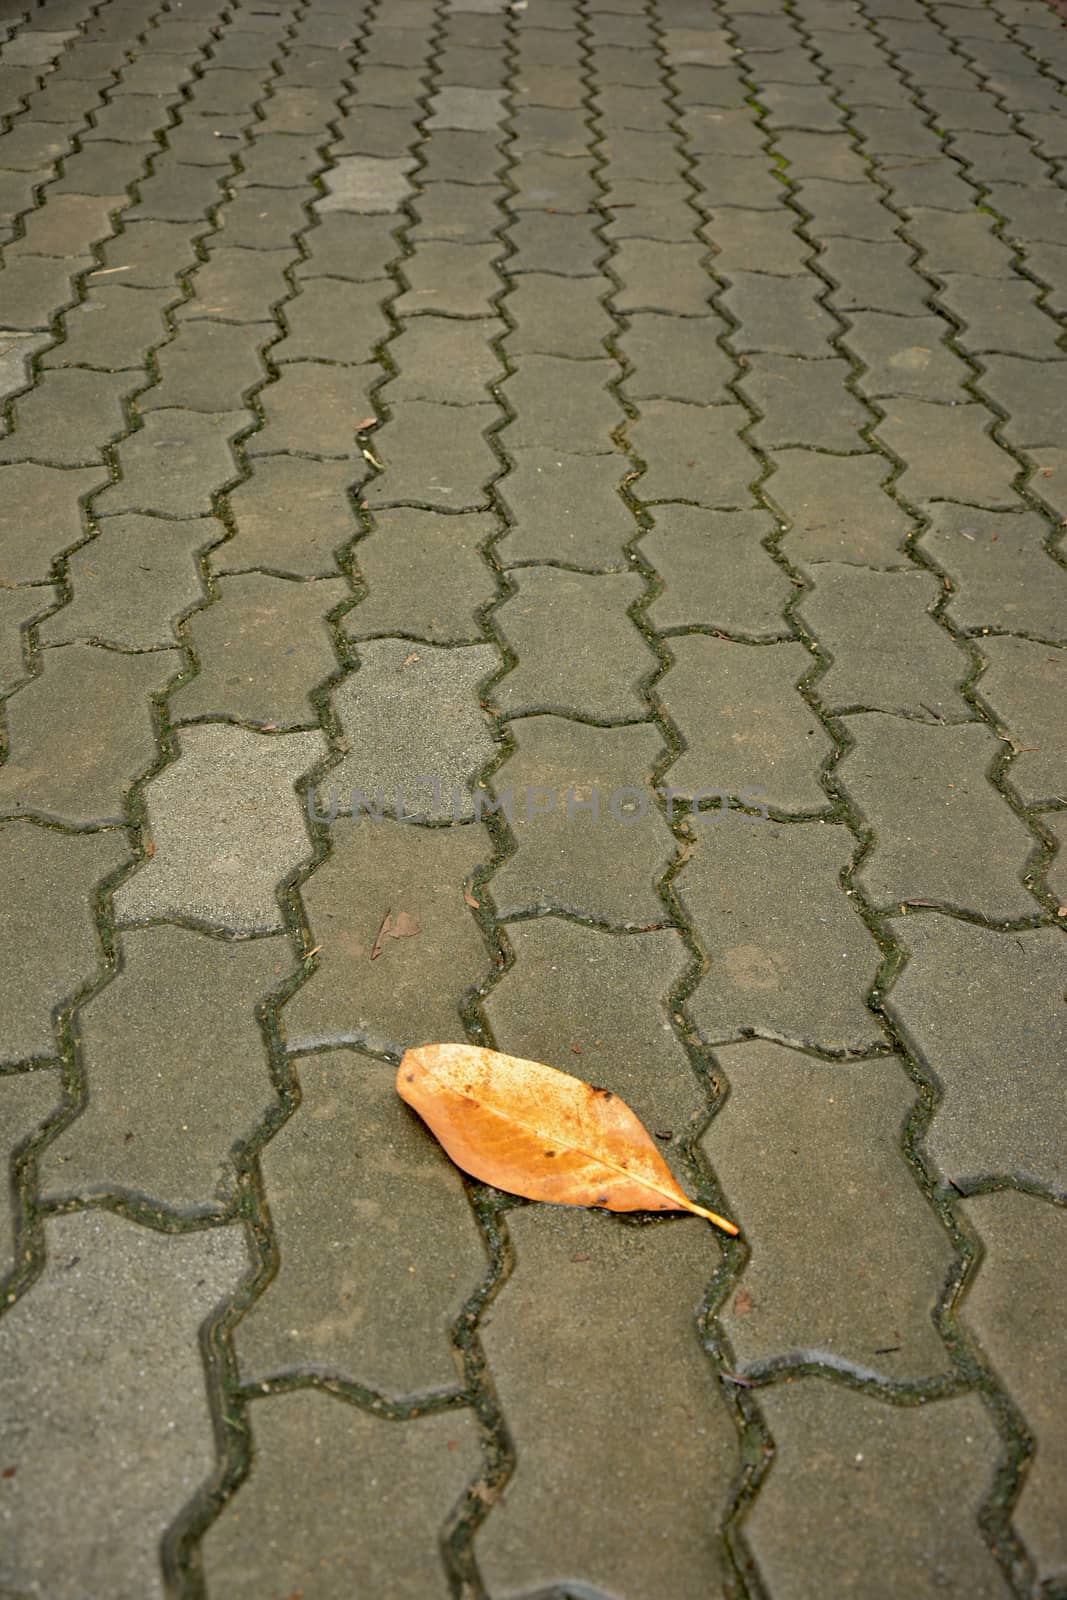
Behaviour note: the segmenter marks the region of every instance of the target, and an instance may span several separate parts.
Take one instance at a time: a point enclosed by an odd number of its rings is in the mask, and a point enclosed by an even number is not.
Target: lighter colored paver
[[[235,933],[279,930],[283,925],[276,890],[310,852],[310,843],[295,782],[326,753],[322,734],[309,732],[273,736],[226,725],[193,726],[181,732],[179,758],[154,777],[144,790],[155,854],[115,894],[115,913],[124,922],[162,917],[184,917]]]

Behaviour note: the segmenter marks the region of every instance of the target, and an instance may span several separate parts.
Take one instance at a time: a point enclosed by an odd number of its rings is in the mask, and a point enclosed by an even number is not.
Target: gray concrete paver
[[[1057,1391],[1064,1358],[1062,1301],[1067,1263],[1067,1219],[1063,1210],[1011,1190],[971,1197],[962,1210],[981,1238],[985,1254],[965,1302],[965,1325],[979,1338],[1026,1417],[1036,1440],[1036,1450],[1014,1521],[1035,1558],[1040,1575],[1054,1580],[1067,1562],[1059,1490],[1065,1468],[1065,1442],[1058,1413]]]
[[[743,1371],[759,1369],[787,1355],[836,1363],[897,1381],[927,1378],[946,1372],[949,1360],[932,1315],[954,1252],[947,1234],[921,1197],[899,1157],[896,1135],[914,1099],[914,1089],[897,1058],[850,1064],[821,1061],[762,1039],[729,1046],[717,1053],[731,1084],[729,1101],[701,1142],[733,1206],[747,1218],[753,1254],[737,1291],[721,1310],[723,1324]],[[798,1234],[793,1221],[799,1213],[818,1219],[817,1226]],[[816,1143],[822,1158],[814,1168],[807,1155]]]
[[[1062,1194],[1065,500],[1062,428],[1067,36],[1046,0],[1005,8],[924,0],[712,0],[472,0],[243,6],[51,0],[0,28],[0,393],[0,791],[41,814],[0,822],[0,1092],[7,1156],[62,1107],[1,1183],[15,1429],[0,1461],[0,1589],[30,1596],[314,1596],[574,1593],[775,1600],[1058,1594],[1055,1221]],[[391,1086],[405,1044],[468,1038],[567,1068],[626,1096],[686,1190],[740,1221],[744,1244],[721,1257],[703,1225],[518,1206],[462,1182]],[[396,786],[422,820],[350,819],[339,790]],[[746,792],[745,809],[707,810],[718,788]]]

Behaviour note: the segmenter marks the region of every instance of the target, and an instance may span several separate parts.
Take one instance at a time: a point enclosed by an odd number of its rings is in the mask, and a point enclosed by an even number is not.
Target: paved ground
[[[1067,365],[1058,317],[1067,311],[1067,32],[1044,0],[721,0],[368,0],[51,0],[27,14],[2,0],[0,656],[6,760],[0,770],[0,1126],[12,1161],[2,1238],[0,1594],[13,1600],[299,1600],[564,1595],[640,1600],[962,1600],[1067,1595],[1065,932],[1067,816]],[[525,1206],[462,1181],[392,1092],[392,1065],[406,1043],[465,1037],[567,1067],[628,1097],[692,1192],[740,1221],[731,1245],[704,1224]]]

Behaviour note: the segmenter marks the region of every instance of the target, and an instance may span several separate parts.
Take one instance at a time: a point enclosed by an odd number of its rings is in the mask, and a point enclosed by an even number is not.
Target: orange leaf
[[[396,1084],[398,1093],[421,1116],[459,1167],[488,1184],[532,1199],[619,1211],[684,1209],[707,1219],[731,1235],[739,1232],[734,1224],[692,1202],[681,1190],[651,1138],[631,1109],[610,1090],[598,1088],[549,1066],[473,1046],[444,1043],[409,1049],[400,1062]]]

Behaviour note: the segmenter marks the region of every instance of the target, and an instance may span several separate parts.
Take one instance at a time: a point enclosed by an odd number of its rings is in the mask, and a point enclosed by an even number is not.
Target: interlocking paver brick
[[[412,157],[385,158],[357,155],[338,158],[334,166],[323,173],[322,179],[327,191],[326,197],[315,201],[317,212],[347,211],[367,214],[396,212],[412,190],[408,175],[413,164]]]
[[[72,643],[45,656],[40,673],[6,704],[8,750],[0,775],[0,815],[36,814],[80,827],[123,822],[129,786],[156,756],[156,740],[149,701],[181,667],[181,657],[168,651],[133,655]]]
[[[516,100],[520,106],[528,104],[564,109],[583,107],[587,92],[580,69],[576,67],[562,67],[526,61],[522,65],[517,84]]]
[[[405,1395],[455,1386],[458,1374],[448,1331],[485,1269],[485,1254],[457,1170],[397,1099],[390,1066],[345,1049],[300,1060],[301,1109],[275,1136],[262,1155],[281,1261],[279,1274],[241,1322],[236,1340],[241,1371],[248,1379],[307,1369],[350,1377],[380,1391]],[[354,1163],[353,1180],[338,1192],[333,1175]],[[390,1196],[382,1227],[367,1227],[368,1218],[380,1216],[383,1188]]]
[[[913,252],[901,241],[871,241],[837,236],[830,239],[819,258],[819,265],[835,282],[829,298],[835,309],[842,311],[871,310],[916,317],[924,315],[931,292],[930,286],[908,266]]]
[[[236,1600],[254,1600],[262,1591],[262,1564],[265,1557],[279,1592],[321,1596],[401,1585],[429,1600],[446,1600],[449,1590],[439,1548],[439,1528],[481,1463],[477,1435],[470,1410],[425,1416],[399,1424],[379,1418],[326,1393],[306,1391],[280,1395],[253,1410],[251,1421],[256,1463],[251,1477],[206,1535],[204,1565],[211,1588]]]
[[[824,810],[829,802],[818,773],[834,746],[830,736],[796,690],[796,684],[812,667],[812,657],[802,644],[750,645],[703,634],[673,638],[669,647],[675,663],[656,686],[656,694],[685,742],[685,750],[671,766],[666,779],[675,793],[691,798],[710,792],[736,797],[756,789],[776,810],[800,812]]]
[[[301,191],[250,185],[239,189],[220,211],[221,230],[218,237],[221,244],[250,249],[278,249],[291,246],[295,234],[308,225],[309,217]],[[201,169],[183,168],[187,172]]]
[[[295,361],[323,361],[357,363],[368,361],[376,344],[387,335],[389,326],[382,308],[383,286],[380,282],[348,282],[325,277],[307,282],[298,296],[286,304],[284,311],[288,334],[270,348],[270,359],[276,363]]]
[[[409,237],[413,243],[429,239],[437,239],[466,244],[491,242],[504,222],[495,194],[487,188],[450,182],[440,182],[427,185],[418,192],[412,203],[420,221],[410,230]]]
[[[43,354],[41,368],[83,366],[105,371],[142,368],[147,349],[163,342],[169,336],[162,310],[175,296],[172,288],[133,288],[119,282],[94,286],[84,301],[64,316],[65,339]]]
[[[546,449],[523,449],[512,452],[513,467],[497,486],[497,492],[514,517],[514,524],[500,540],[496,550],[503,563],[561,562],[593,570],[628,570],[623,547],[635,537],[635,524],[618,491],[629,464],[619,455],[569,455]]]
[[[797,275],[803,270],[804,262],[812,253],[811,247],[796,233],[797,217],[788,211],[745,210],[740,208],[712,210],[704,231],[715,247],[714,268],[717,273],[730,279],[739,272],[759,272],[785,276]]]
[[[419,172],[420,181],[426,183],[444,181],[496,184],[505,161],[500,148],[500,134],[451,130],[439,130],[425,148],[426,165]]]
[[[616,181],[612,186],[609,199],[604,202],[603,209],[611,213],[611,219],[604,231],[606,237],[614,242],[631,238],[691,244],[694,228],[694,214],[691,203],[691,192],[684,183],[663,181],[657,183],[633,179]]]
[[[531,150],[520,155],[510,175],[518,190],[511,203],[516,211],[549,209],[555,211],[585,212],[594,205],[598,197],[598,190],[587,160],[559,155],[539,150]]]
[[[137,144],[101,140],[87,143],[78,153],[76,161],[66,161],[64,176],[48,186],[50,199],[64,194],[89,195],[108,197],[124,191],[133,181],[141,182],[141,175],[146,157],[158,155],[158,145],[148,141]]]
[[[985,408],[973,403],[948,405],[896,396],[886,403],[886,416],[877,422],[875,433],[906,466],[898,481],[899,490],[913,503],[937,499],[957,500],[990,507],[1008,507],[1015,503],[1012,484],[1018,470],[1015,461],[989,436],[992,419]]]
[[[332,576],[337,571],[333,551],[351,540],[359,530],[348,492],[359,470],[350,461],[314,461],[295,456],[258,457],[251,476],[227,494],[236,535],[213,554],[212,563],[217,572],[238,571],[259,567],[298,577]]]
[[[508,259],[508,270],[516,274],[528,271],[550,271],[573,277],[594,275],[606,248],[594,235],[595,219],[589,214],[570,215],[545,212],[523,212],[508,233],[517,253]]]
[[[747,359],[740,386],[762,415],[751,431],[754,442],[763,449],[803,446],[821,450],[846,451],[857,442],[858,431],[869,419],[866,410],[845,386],[851,372],[847,363],[839,359],[812,359],[759,353]]]
[[[75,30],[33,30],[26,28],[6,41],[3,47],[3,61],[5,65],[41,65],[52,61],[60,55],[66,42],[75,37]]]
[[[943,591],[934,574],[913,570],[881,572],[845,563],[824,563],[814,572],[814,588],[803,594],[798,608],[822,648],[833,658],[814,689],[825,708],[839,712],[859,708],[901,713],[915,717],[961,719],[970,714],[957,689],[971,671],[969,659],[930,613]]]
[[[167,151],[157,159],[151,177],[138,180],[139,201],[125,213],[133,220],[143,219],[177,221],[200,225],[206,232],[208,211],[223,199],[220,188],[222,175],[212,168],[202,168],[180,164]],[[94,148],[93,154],[104,149],[102,143]]]
[[[617,375],[616,363],[605,360],[570,360],[546,355],[527,355],[516,374],[509,376],[502,387],[508,403],[517,416],[503,429],[502,440],[508,450],[529,446],[539,446],[564,452],[603,451],[609,446],[611,433],[622,421],[621,407],[607,386]]]
[[[971,376],[968,366],[945,344],[946,325],[934,318],[903,318],[896,314],[877,312],[858,312],[850,315],[850,325],[846,340],[849,350],[863,362],[866,369],[856,382],[863,393],[872,396],[906,395],[926,400],[952,403],[963,397],[962,386]]]
[[[451,67],[446,59],[440,65],[445,82],[438,88],[431,102],[431,113],[426,123],[428,129],[446,128],[484,131],[496,129],[505,117],[504,92],[493,87],[471,87],[477,68],[460,78],[455,67]],[[486,62],[491,74],[490,82],[495,81],[499,70],[497,62],[487,56]],[[458,82],[448,82],[455,77]]]
[[[1041,445],[1059,446],[1067,435],[1067,361],[1034,361],[1017,357],[993,355],[983,363],[985,369],[979,381],[982,389],[1008,415],[1002,424],[1002,434],[1010,444],[1026,447]]]
[[[489,387],[501,378],[501,364],[489,341],[508,331],[503,322],[423,315],[408,322],[390,346],[390,356],[399,373],[391,383],[387,397],[391,405],[402,400],[424,400],[463,405],[486,400]]]
[[[658,630],[704,625],[730,633],[771,639],[789,632],[782,612],[793,590],[788,578],[774,563],[760,541],[775,530],[773,521],[765,512],[747,511],[722,513],[681,505],[661,505],[656,509],[654,530],[641,541],[641,553],[664,581],[665,587],[648,608],[648,618]]]
[[[1007,636],[982,638],[980,648],[989,663],[978,684],[980,694],[1006,728],[1018,751],[1009,771],[1007,780],[1027,805],[1067,799],[1067,731],[1062,710],[1067,701],[1067,652],[1028,640]]]
[[[364,59],[361,63],[355,85],[355,92],[346,113],[350,116],[357,116],[368,107],[409,108],[425,91],[425,82],[421,72],[412,68],[388,66],[370,62]]]
[[[655,310],[690,316],[703,315],[707,310],[714,286],[703,265],[706,252],[699,244],[669,243],[661,240],[632,238],[623,241],[612,262],[613,270],[623,285],[614,298],[619,312]]]
[[[651,724],[599,729],[556,716],[523,717],[514,730],[516,748],[493,777],[493,788],[502,802],[510,792],[509,819],[518,847],[493,876],[492,893],[500,916],[515,916],[531,910],[555,909],[623,926],[641,926],[661,920],[664,908],[656,887],[673,855],[673,839],[649,790],[651,769],[664,752],[662,737]]]
[[[517,568],[511,575],[517,591],[496,612],[499,628],[519,659],[517,665],[493,688],[493,697],[508,716],[548,712],[606,721],[632,721],[645,719],[649,707],[639,687],[654,669],[652,652],[626,612],[639,598],[636,574],[589,575],[548,567]]]
[[[5,1484],[9,1533],[3,1570],[17,1587],[67,1600],[93,1590],[123,1600],[162,1592],[157,1548],[165,1528],[214,1467],[213,1429],[196,1329],[218,1302],[235,1290],[248,1264],[239,1227],[170,1237],[104,1212],[92,1211],[48,1221],[49,1260],[32,1294],[9,1307],[1,1328],[3,1409],[18,1445],[17,1473]],[[127,1440],[139,1464],[133,1481],[119,1453],[98,1451],[99,1433]],[[56,1427],[62,1427],[63,1448],[56,1453]]]
[[[275,891],[310,852],[310,841],[294,783],[326,754],[323,737],[315,731],[272,736],[229,725],[209,724],[184,728],[178,738],[179,756],[149,781],[144,792],[155,853],[114,894],[115,915],[124,923],[160,918],[186,918],[235,933],[275,932],[284,926]]]
[[[353,796],[362,794],[371,807],[379,790],[386,810],[401,818],[425,815],[434,820],[471,818],[474,814],[472,788],[475,777],[496,750],[479,703],[478,686],[501,665],[497,648],[486,643],[460,649],[413,644],[407,639],[386,638],[366,641],[359,648],[360,667],[333,690],[333,702],[350,754],[322,780],[324,793],[336,796],[342,813],[360,808]]]
[[[222,716],[260,725],[287,727],[313,724],[317,719],[309,694],[338,665],[325,615],[351,595],[346,581],[340,577],[301,582],[262,573],[250,573],[218,579],[218,599],[189,618],[184,631],[201,666],[197,676],[180,685],[169,700],[176,721]]]
[[[688,1003],[690,1013],[708,1042],[730,1042],[752,1029],[792,1043],[838,1049],[859,1049],[880,1041],[881,1033],[863,1001],[877,972],[878,949],[840,887],[839,875],[854,854],[849,833],[819,821],[793,825],[729,815],[725,819],[697,821],[698,847],[676,881],[676,889],[691,912],[700,941],[711,957],[711,966]]]
[[[57,645],[79,640],[100,642],[132,650],[149,650],[175,644],[175,621],[203,596],[194,558],[196,551],[224,531],[216,524],[202,520],[181,521],[131,515],[105,519],[98,537],[77,550],[69,557],[69,575],[74,591],[73,599],[40,624],[39,635],[42,644]]]
[[[100,140],[138,143],[152,138],[155,133],[168,127],[169,121],[168,109],[159,96],[147,94],[124,94],[92,110],[92,127],[80,136],[85,143]],[[76,89],[81,86],[72,84],[71,88]]]
[[[831,1592],[842,1600],[892,1600],[901,1592],[944,1595],[946,1600],[1006,1600],[1011,1592],[980,1532],[977,1515],[989,1494],[998,1457],[998,1442],[991,1417],[975,1395],[920,1406],[890,1405],[880,1398],[811,1377],[769,1389],[761,1398],[777,1449],[777,1464],[746,1521],[747,1536],[768,1585],[799,1600],[817,1600]]]
[[[521,1058],[543,1059],[581,1073],[619,1094],[656,1133],[663,1154],[671,1162],[678,1145],[705,1113],[704,1095],[675,1032],[663,1024],[666,998],[686,974],[687,959],[678,935],[668,929],[621,937],[551,915],[508,925],[507,936],[517,958],[485,998],[484,1007],[498,1047]],[[620,992],[630,997],[624,1012],[613,1002]]]
[[[68,154],[70,147],[70,137],[50,122],[37,122],[28,119],[16,123],[3,136],[3,159],[5,167],[15,170],[32,171],[45,166]]]
[[[715,507],[744,507],[752,501],[751,485],[760,477],[760,463],[738,435],[748,422],[747,413],[738,405],[697,406],[668,400],[643,401],[638,421],[629,424],[628,433],[634,452],[648,464],[637,489],[644,500],[688,500]]]
[[[126,429],[121,400],[130,387],[130,379],[122,374],[73,369],[52,371],[42,374],[37,384],[14,401],[15,426],[0,442],[0,463],[30,461],[61,467],[86,466],[99,462],[102,446]]]
[[[882,203],[876,190],[870,184],[852,183],[847,184],[825,179],[807,178],[798,184],[797,195],[800,205],[817,219],[817,233],[820,239],[842,236],[852,239],[877,241],[893,239],[895,223],[893,213]]]
[[[155,409],[179,407],[189,411],[221,412],[237,405],[266,376],[260,357],[260,348],[269,336],[259,323],[243,324],[204,320],[185,323],[171,341],[155,353],[160,373],[159,383],[138,398],[137,407],[142,414]]]
[[[760,101],[769,111],[771,123],[776,127],[828,132],[840,130],[842,113],[831,101],[824,86],[769,82],[765,88],[761,88]]]
[[[410,107],[378,107],[371,117],[355,117],[340,121],[342,136],[340,141],[331,145],[331,156],[366,155],[383,159],[397,159],[407,155],[410,147],[418,136],[412,124],[412,112]],[[320,158],[316,166],[323,166]]]
[[[664,398],[700,404],[722,403],[729,399],[725,384],[735,376],[734,363],[719,342],[728,331],[724,322],[714,316],[680,318],[653,312],[630,315],[626,332],[619,340],[620,347],[635,370],[626,376],[626,394],[633,399]]]
[[[0,402],[28,387],[32,381],[30,362],[31,357],[46,348],[50,341],[48,333],[37,333],[5,330],[0,330]]]
[[[922,269],[948,279],[949,275],[968,274],[1004,278],[1010,257],[1004,244],[992,232],[993,221],[982,213],[960,215],[939,210],[915,208],[911,213],[908,231],[923,250]]]
[[[508,297],[507,312],[517,326],[507,336],[508,359],[521,365],[519,358],[528,352],[577,358],[603,356],[605,338],[615,331],[613,322],[601,301],[612,292],[612,282],[602,277],[572,279],[554,274],[527,273],[522,276]]]
[[[816,301],[822,287],[813,277],[775,277],[762,273],[736,272],[721,301],[741,325],[731,333],[731,343],[740,351],[761,351],[806,356],[825,356],[828,352],[828,342],[838,330],[836,320]]]
[[[177,1211],[207,1212],[233,1197],[236,1186],[230,1147],[249,1136],[273,1098],[267,1059],[254,1008],[283,982],[293,963],[288,948],[278,939],[227,942],[169,924],[124,935],[122,970],[76,1014],[88,1091],[88,1106],[47,1148],[41,1158],[42,1185],[47,1192],[64,1195],[128,1192]]]
[[[959,339],[966,348],[978,351],[992,351],[1042,358],[1056,354],[1054,329],[1035,303],[1035,286],[1021,279],[958,274],[946,274],[940,300],[965,325]]]
[[[235,151],[239,156],[242,170],[231,179],[234,189],[261,185],[260,198],[264,198],[261,188],[303,188],[324,165],[321,153],[321,136],[301,137],[294,133],[260,133],[257,123],[255,143],[249,146],[221,145],[224,155]],[[217,124],[218,118],[204,119],[208,138]]]
[[[519,1265],[483,1322],[483,1341],[520,1458],[503,1507],[491,1514],[475,1538],[478,1561],[490,1591],[504,1593],[577,1581],[590,1590],[656,1594],[666,1583],[676,1600],[691,1600],[719,1591],[720,1574],[713,1507],[725,1501],[738,1449],[725,1406],[712,1394],[712,1374],[692,1333],[692,1317],[718,1256],[709,1234],[682,1220],[637,1231],[596,1212],[543,1207],[514,1213],[508,1220]],[[636,1429],[661,1465],[650,1481],[642,1472],[631,1444]],[[640,1378],[651,1358],[666,1381],[654,1394]],[[591,1502],[589,1482],[608,1477],[616,1490]],[[605,1300],[627,1305],[626,1319],[602,1318]],[[531,1360],[552,1380],[551,1385],[529,1383]],[[624,1410],[612,1403],[621,1386],[632,1399]],[[576,1505],[589,1505],[590,1516],[565,1514]],[[637,1520],[629,1512],[639,1494],[643,1512]],[[700,1428],[673,1424],[696,1414]],[[697,1480],[704,1486],[696,1499],[685,1488]],[[589,1343],[590,1318],[598,1328],[595,1346]]]
[[[6,1063],[58,1053],[52,1019],[55,1009],[95,976],[101,959],[93,918],[93,897],[96,885],[126,859],[128,852],[122,836],[106,833],[77,837],[25,821],[5,823],[0,829],[0,920],[7,957],[5,986],[0,1004],[0,1060]]]
[[[1008,124],[997,131],[957,131],[952,135],[951,146],[953,153],[979,171],[983,178],[991,178],[1011,182],[1025,182],[1039,173],[1039,164],[1025,141],[1011,139],[1012,127]]]
[[[1028,511],[993,512],[947,504],[931,506],[931,525],[921,534],[923,547],[942,566],[954,584],[945,612],[958,627],[972,631],[989,628],[1032,633],[1056,640],[1067,640],[1067,572],[1048,556],[1044,543],[1048,530],[1040,518]]]
[[[1062,1210],[1010,1189],[969,1198],[962,1210],[978,1231],[986,1251],[966,1300],[964,1316],[1024,1415],[1037,1444],[1012,1521],[1038,1565],[1039,1575],[1051,1579],[1067,1565],[1067,1547],[1059,1509],[1060,1489],[1067,1466],[1058,1402],[1060,1378],[1065,1360],[1063,1290],[1067,1277],[1067,1218]]]
[[[501,255],[501,246],[497,243],[485,245],[457,244],[448,241],[432,240],[420,244],[415,254],[404,262],[403,269],[409,288],[393,302],[392,309],[397,316],[431,313],[464,317],[487,317],[492,314],[494,297],[500,294],[503,284],[491,263]]]
[[[305,1049],[324,1044],[365,1043],[375,1050],[401,1050],[419,1043],[461,1036],[460,1008],[465,995],[481,981],[491,960],[463,894],[463,881],[490,858],[491,846],[484,827],[428,828],[365,816],[358,820],[340,819],[332,826],[332,853],[303,886],[302,895],[315,944],[320,946],[314,973],[281,1009],[281,1023],[290,1048]],[[400,938],[380,937],[385,917],[403,912],[415,922],[419,933]],[[371,954],[380,938],[380,954],[372,961]]]
[[[88,274],[87,283],[91,286],[106,273],[121,273],[121,283],[129,287],[175,286],[177,274],[193,265],[193,251],[188,228],[182,223],[159,221],[132,221],[125,224],[122,233],[111,239],[104,241],[100,248],[104,266],[102,271]],[[173,298],[179,298],[176,288]]]
[[[257,393],[257,402],[265,417],[265,425],[245,441],[245,451],[251,458],[285,452],[295,452],[322,458],[340,458],[357,463],[354,478],[363,467],[355,436],[358,423],[373,412],[368,392],[378,376],[376,368],[370,365],[354,367],[305,361],[282,363],[279,377]]]
[[[1067,1182],[1063,1158],[1066,1123],[1062,1090],[1062,1061],[1067,1035],[1062,999],[1067,967],[1061,934],[1051,929],[1004,933],[942,916],[923,914],[893,921],[892,932],[910,958],[886,999],[886,1006],[911,1046],[934,1075],[942,1096],[924,1142],[942,1174],[960,1183],[992,1173],[1032,1180],[1062,1192]]]
[[[691,107],[686,110],[680,120],[689,150],[696,153],[717,152],[759,156],[766,141],[766,135],[755,122],[749,107],[741,105],[731,109]],[[665,147],[659,160],[667,164]],[[651,171],[645,175],[654,177],[655,173]],[[638,141],[632,139],[631,144],[635,147]]]
[[[539,150],[562,156],[577,157],[587,153],[591,140],[587,114],[584,108],[567,109],[538,106],[526,106],[515,114],[513,121],[515,132],[514,149],[519,152]]]
[[[899,1151],[899,1131],[916,1095],[899,1057],[846,1065],[822,1061],[770,1042],[755,1039],[717,1052],[730,1085],[730,1096],[701,1142],[734,1212],[744,1218],[753,1256],[741,1279],[742,1294],[728,1298],[719,1315],[743,1370],[752,1370],[787,1355],[876,1373],[903,1382],[945,1373],[949,1358],[932,1316],[954,1255],[951,1239],[925,1201]],[[795,1232],[797,1214],[818,1214],[817,1232]],[[821,1151],[818,1163],[808,1159],[814,1145]]]
[[[487,486],[503,469],[487,437],[487,430],[500,422],[501,412],[498,404],[490,402],[459,406],[407,399],[394,405],[388,428],[375,437],[374,450],[386,467],[383,475],[368,482],[363,489],[364,502],[374,507],[407,503],[454,511],[483,509],[489,498]]]
[[[217,176],[227,181],[233,176],[232,157],[239,154],[242,148],[240,141],[243,128],[247,120],[247,113],[239,113],[229,116],[191,115],[168,133],[168,152],[179,164],[216,169]]]
[[[457,644],[479,641],[483,634],[478,612],[496,597],[496,586],[481,549],[498,527],[494,518],[481,514],[447,516],[414,508],[379,511],[370,537],[361,540],[354,553],[355,564],[370,593],[340,623],[351,638],[368,638],[376,635],[403,634],[438,644]]]
[[[19,245],[19,254],[61,256],[80,255],[90,244],[106,238],[113,230],[112,214],[128,203],[126,194],[96,197],[67,194],[50,197],[48,204],[30,213],[24,220],[25,234]]]
[[[84,537],[84,524],[78,502],[107,482],[107,468],[64,469],[30,463],[5,464],[2,474],[3,493],[0,497],[0,580],[3,584],[42,583],[48,579],[52,562],[62,551]]]
[[[122,478],[108,486],[93,502],[99,513],[136,511],[181,517],[205,516],[212,511],[213,492],[238,476],[229,441],[249,424],[248,412],[198,413],[172,408],[143,416],[143,427],[115,446]]]
[[[331,276],[359,281],[385,278],[387,264],[401,252],[393,231],[401,219],[391,214],[360,214],[338,210],[327,212],[308,236],[309,259],[294,264],[293,274],[296,279],[313,279],[320,276]],[[285,252],[291,261],[292,250]]]
[[[197,265],[195,280],[195,297],[190,301],[174,308],[175,321],[181,322],[211,318],[230,323],[269,323],[269,331],[260,335],[262,343],[275,337],[276,330],[271,313],[273,307],[291,293],[282,272],[292,259],[292,250],[261,251],[222,248],[212,251],[207,263]]]
[[[993,917],[1026,916],[1035,907],[1021,880],[1032,840],[989,780],[988,771],[1000,748],[988,726],[975,722],[944,726],[870,712],[850,718],[849,731],[856,744],[843,758],[838,771],[840,781],[866,818],[875,835],[873,848],[859,869],[858,880],[874,903],[885,907],[917,897]]]
[[[757,155],[719,155],[709,153],[696,156],[692,176],[704,192],[704,205],[711,210],[715,206],[742,206],[776,212],[782,202],[782,185],[766,159]],[[679,205],[681,218],[685,223],[685,207]],[[692,230],[683,228],[683,234]]]

